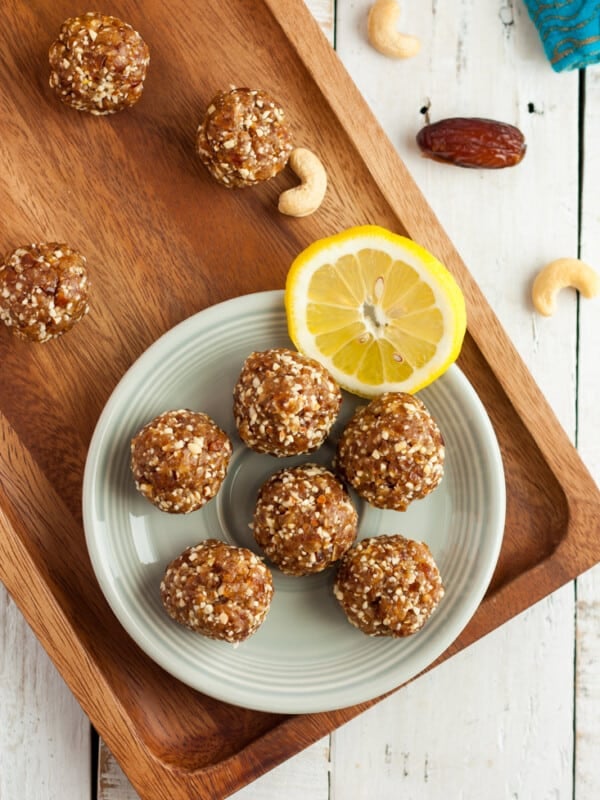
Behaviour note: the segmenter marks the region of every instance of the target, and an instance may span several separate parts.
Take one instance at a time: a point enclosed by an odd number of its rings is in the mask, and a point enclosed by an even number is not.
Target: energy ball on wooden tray
[[[131,467],[137,489],[160,510],[171,513],[186,514],[199,509],[216,495],[225,477],[232,453],[232,445],[226,433],[206,414],[183,409],[164,412],[145,425],[131,440]]]
[[[357,513],[344,487],[329,470],[314,464],[307,464],[278,471],[263,484],[259,492],[254,514],[253,531],[255,539],[270,560],[285,573],[293,575],[306,575],[322,571],[341,558],[355,540],[357,531]]]
[[[265,91],[246,88],[232,88],[227,91],[221,91],[213,98],[197,131],[196,148],[201,160],[215,179],[227,188],[251,186],[274,177],[285,167],[293,147],[291,132],[286,120],[283,108]]]
[[[49,242],[23,246],[13,251],[0,266],[0,319],[19,337],[34,342],[45,342],[68,331],[87,313],[89,306],[89,284],[85,257],[64,243]]]
[[[149,49],[139,33],[128,24],[115,17],[94,12],[89,12],[82,15],[67,19],[61,27],[58,37],[49,49],[50,75],[49,82],[61,101],[77,110],[90,112],[95,115],[103,115],[115,113],[133,105],[140,99],[149,61]]]
[[[271,572],[261,559],[250,550],[213,539],[208,539],[195,546],[188,548],[168,565],[160,587],[162,602],[169,616],[177,622],[209,638],[235,643],[241,642],[257,631],[267,615],[274,591]]]
[[[274,348],[264,351],[251,353],[246,360],[234,389],[234,415],[239,435],[246,445],[257,452],[268,453],[280,457],[302,454],[316,450],[325,440],[339,412],[342,400],[341,390],[326,370],[317,361],[285,348]]]
[[[364,539],[346,553],[340,562],[334,585],[334,594],[350,622],[364,633],[373,636],[403,637],[413,634],[423,627],[445,594],[438,568],[426,543],[414,541],[398,535],[382,535]]]
[[[421,400],[413,395],[403,393],[385,393],[358,409],[348,423],[340,436],[336,456],[336,468],[360,496],[375,507],[404,511],[413,500],[423,498],[438,486],[443,476],[445,452],[443,438],[438,426]]]

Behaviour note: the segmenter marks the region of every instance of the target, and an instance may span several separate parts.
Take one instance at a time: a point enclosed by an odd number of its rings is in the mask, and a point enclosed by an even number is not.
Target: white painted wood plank
[[[334,16],[335,4],[335,0],[306,0],[306,4],[318,23],[332,45],[334,42],[334,25],[335,21]]]
[[[541,605],[531,609],[337,731],[332,744],[332,800],[351,798],[386,800],[475,800],[479,798],[494,800],[571,797],[572,710],[569,695],[573,682],[572,629],[570,622],[572,586],[566,586]],[[567,691],[556,691],[562,685]]]
[[[600,327],[598,323],[600,315],[600,296],[593,299],[581,298],[579,333],[580,337],[579,380],[579,428],[578,447],[586,463],[596,478],[600,481],[600,406],[598,399],[600,392]],[[581,240],[581,257],[600,274],[600,197],[598,191],[600,176],[600,150],[597,145],[600,140],[600,66],[586,70],[586,89],[584,143],[584,160],[585,170],[582,195]]]
[[[241,790],[231,795],[231,800],[288,800],[329,800],[329,771],[330,751],[329,736],[321,740]]]
[[[369,2],[338,2],[337,46],[342,58],[467,263],[568,432],[574,435],[576,375],[576,298],[561,298],[561,313],[547,325],[533,313],[529,298],[530,282],[540,265],[560,255],[575,255],[577,248],[577,75],[555,76],[543,56],[537,34],[520,2],[480,3],[473,1],[402,5],[401,28],[422,38],[421,55],[407,62],[390,62],[372,50],[365,38],[365,19]],[[497,632],[332,736],[332,798],[343,798],[354,785],[354,797],[439,799],[481,797],[482,787],[487,798],[572,796],[573,586],[566,587]],[[419,110],[428,105],[431,122],[449,116],[487,116],[516,124],[524,131],[530,147],[524,163],[513,169],[495,172],[469,171],[421,159],[414,136],[425,120]]]
[[[247,786],[230,796],[231,800],[280,800],[283,796],[287,800],[329,800],[329,762],[330,752],[329,737],[325,737]],[[97,795],[98,800],[138,800],[138,796],[118,764],[106,746],[102,743],[100,749]]]
[[[596,800],[600,795],[600,767],[598,761],[598,755],[600,751],[600,564],[577,579],[577,617],[575,707],[576,734],[574,772],[575,786],[574,800]]]
[[[139,796],[135,791],[116,760],[106,745],[100,740],[99,749],[97,783],[96,789],[98,800],[108,800],[112,798],[115,800],[138,800]]]
[[[37,641],[4,588],[0,584],[0,799],[8,800],[83,800],[90,796],[91,780],[91,752],[89,723],[48,657]]]
[[[575,800],[590,800],[600,797],[600,769],[598,762],[600,743],[600,564],[580,578],[577,583],[576,696]],[[600,483],[600,375],[600,326],[598,322],[600,314],[600,298],[589,300],[580,300],[580,346],[578,403],[579,409],[578,445],[581,454],[596,480]],[[600,67],[592,67],[586,71],[586,95],[584,141],[584,175],[582,205],[581,257],[600,272],[600,200],[597,189],[600,178],[600,154],[597,145],[600,135]]]

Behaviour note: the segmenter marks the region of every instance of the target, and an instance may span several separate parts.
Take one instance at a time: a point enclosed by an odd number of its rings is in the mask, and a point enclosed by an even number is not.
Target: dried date
[[[513,125],[484,118],[475,118],[457,117],[444,119],[428,125],[421,129],[417,135],[417,143],[424,155],[434,160],[469,168],[497,169],[516,165],[523,159],[526,149],[525,138],[521,131]]]

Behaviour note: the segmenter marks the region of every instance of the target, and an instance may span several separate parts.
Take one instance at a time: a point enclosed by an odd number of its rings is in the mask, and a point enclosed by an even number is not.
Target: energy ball
[[[339,412],[342,400],[341,390],[326,370],[317,362],[296,352],[283,348],[274,348],[269,350],[252,353],[246,360],[234,389],[234,415],[239,435],[246,445],[257,452],[266,453],[281,457],[308,453],[318,448],[326,438]]]
[[[266,91],[243,88],[232,88],[227,91],[221,91],[213,98],[197,131],[196,148],[201,160],[215,179],[227,188],[251,186],[274,177],[285,167],[293,147],[291,132],[285,118],[284,110]]]
[[[131,467],[137,490],[163,512],[186,514],[199,509],[216,495],[225,477],[232,452],[231,440],[208,415],[184,409],[164,412],[145,425],[131,441]]]
[[[336,456],[336,468],[361,497],[376,507],[404,511],[413,500],[423,498],[437,487],[443,476],[445,449],[441,432],[422,401],[416,397],[405,393],[385,393],[358,409],[343,431],[339,441]]]
[[[445,594],[438,568],[427,545],[398,535],[381,535],[362,540],[345,554],[340,563],[334,585],[334,593],[350,623],[366,634],[373,636],[403,637],[413,634],[422,628]]]
[[[257,630],[263,622],[269,609],[274,590],[271,573],[259,557],[246,548],[237,547],[214,539],[208,539],[195,546],[188,548],[168,565],[160,586],[161,599],[166,611],[173,620],[209,638],[235,643],[245,640]]]
[[[271,561],[285,573],[293,575],[305,575],[320,572],[341,558],[355,540],[357,531],[357,513],[345,489],[329,470],[314,464],[309,464],[281,470],[270,477],[260,488],[254,515],[253,530],[255,539]]]
[[[149,49],[139,33],[128,24],[115,17],[93,12],[66,19],[61,28],[57,39],[49,49],[50,77],[49,82],[62,102],[80,111],[86,111],[95,115],[103,115],[115,113],[135,104],[141,96],[149,60]]]
[[[0,266],[0,318],[18,337],[34,342],[45,342],[70,330],[88,312],[89,286],[85,257],[64,243],[49,242],[23,246],[13,251]]]

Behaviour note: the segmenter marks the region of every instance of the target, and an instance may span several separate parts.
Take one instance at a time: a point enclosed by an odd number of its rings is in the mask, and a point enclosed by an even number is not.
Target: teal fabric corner
[[[546,55],[553,69],[558,72],[576,69],[582,69],[592,64],[600,63],[600,0],[523,0],[541,38]]]

